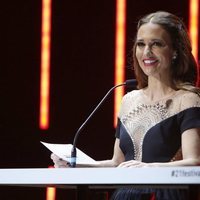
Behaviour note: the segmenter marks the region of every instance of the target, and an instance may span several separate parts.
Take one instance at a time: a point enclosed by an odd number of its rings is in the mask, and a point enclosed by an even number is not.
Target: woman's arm
[[[93,167],[117,167],[120,163],[124,162],[124,155],[119,146],[119,140],[120,139],[116,138],[114,146],[113,155],[112,159],[110,160],[96,161],[99,163]]]
[[[177,161],[166,163],[167,166],[196,166],[200,165],[200,128],[195,128],[187,130],[182,134],[182,151],[183,159],[179,161]]]
[[[77,165],[77,167],[115,167],[119,165],[120,163],[124,161],[124,156],[119,146],[119,139],[116,139],[115,142],[114,147],[114,151],[112,159],[109,160],[97,161],[97,164],[93,165]],[[51,159],[52,159],[54,163],[54,167],[59,168],[63,168],[70,167],[69,163],[61,159],[57,156],[55,154],[51,154]]]

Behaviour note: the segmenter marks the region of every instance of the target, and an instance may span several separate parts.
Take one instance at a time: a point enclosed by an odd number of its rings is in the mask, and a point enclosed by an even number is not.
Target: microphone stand
[[[77,140],[80,133],[83,129],[87,123],[93,115],[100,107],[101,105],[106,99],[113,90],[118,87],[126,85],[135,86],[136,82],[136,80],[134,79],[130,79],[132,80],[127,80],[126,82],[113,86],[106,94],[102,99],[91,113],[79,128],[76,133],[73,141],[73,144],[71,152],[71,158],[70,167],[74,168],[75,166],[76,168],[76,156],[77,158],[76,153],[77,155],[76,148]]]

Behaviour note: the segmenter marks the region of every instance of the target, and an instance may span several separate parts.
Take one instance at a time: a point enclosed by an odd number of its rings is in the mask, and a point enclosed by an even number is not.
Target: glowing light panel
[[[49,128],[49,112],[50,92],[50,71],[51,41],[51,8],[52,4],[51,0],[42,0],[42,11],[41,32],[41,64],[40,69],[41,67],[40,76],[40,107],[39,122],[39,128],[45,130]],[[46,192],[46,200],[55,200],[56,196],[56,188],[52,187],[47,187]]]
[[[199,19],[198,21],[199,13],[199,0],[190,0],[190,4],[189,17],[189,31],[191,39],[192,47],[192,52],[196,60],[198,59],[198,27]]]
[[[45,194],[47,194],[46,199],[49,200],[55,200],[56,198],[56,188],[52,187],[48,187],[47,189],[47,193]]]
[[[41,129],[48,129],[49,125],[49,103],[50,83],[50,58],[51,38],[51,0],[42,0],[42,25],[41,30],[42,28],[41,35],[41,70],[40,77],[41,75],[40,82],[40,108],[39,125]]]
[[[199,0],[190,0],[189,3],[189,32],[192,45],[192,52],[194,56],[197,63],[199,64],[198,57],[198,43],[199,37],[198,39],[199,32],[198,34],[199,26]],[[199,65],[197,69],[198,71],[198,78],[200,74],[199,73]],[[199,82],[198,80],[197,83]],[[200,79],[199,77],[198,79]]]
[[[126,28],[126,0],[116,0],[116,29],[115,52],[115,86],[124,82],[125,72],[125,48]],[[118,88],[117,88],[114,93],[114,127],[116,127],[117,121],[117,116],[119,111],[119,107],[121,102],[122,97],[124,93],[124,88],[122,87]]]

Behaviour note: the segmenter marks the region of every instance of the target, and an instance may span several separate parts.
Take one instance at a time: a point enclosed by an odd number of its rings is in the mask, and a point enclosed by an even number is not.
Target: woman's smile
[[[153,58],[145,58],[147,59],[143,59],[144,66],[147,67],[151,67],[155,66],[158,62],[158,60]]]

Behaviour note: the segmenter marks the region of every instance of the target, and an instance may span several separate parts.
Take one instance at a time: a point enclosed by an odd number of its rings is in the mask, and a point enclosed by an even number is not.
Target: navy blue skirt
[[[164,189],[166,188],[161,189],[149,188],[140,189],[129,187],[131,188],[121,188],[115,191],[112,196],[111,199],[112,200],[189,200],[189,193],[187,189]]]

